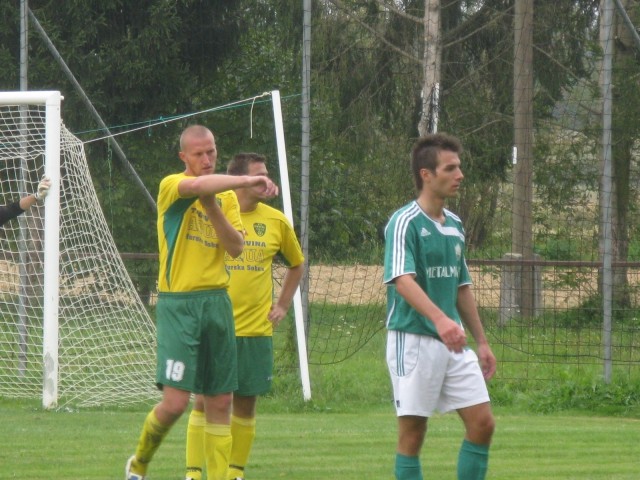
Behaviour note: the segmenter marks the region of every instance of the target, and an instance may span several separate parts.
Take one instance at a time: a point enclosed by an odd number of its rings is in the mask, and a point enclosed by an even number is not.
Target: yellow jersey
[[[158,291],[163,292],[188,292],[202,290],[227,288],[229,281],[229,277],[224,261],[226,251],[219,243],[218,237],[198,197],[182,198],[178,191],[178,186],[181,181],[189,177],[183,173],[166,176],[160,183],[158,198],[158,213],[157,228],[159,247],[159,268]],[[225,216],[233,227],[239,231],[243,230],[237,196],[233,190],[216,194],[216,199]]]
[[[294,267],[304,263],[304,257],[298,240],[291,224],[282,212],[263,203],[259,203],[254,211],[240,213],[245,230],[245,241],[243,253],[234,260],[227,254],[226,262],[231,278],[228,291],[232,301],[237,336],[271,336],[273,332],[272,325],[268,318],[274,294],[272,271],[272,263],[275,256],[280,254],[287,266]]]

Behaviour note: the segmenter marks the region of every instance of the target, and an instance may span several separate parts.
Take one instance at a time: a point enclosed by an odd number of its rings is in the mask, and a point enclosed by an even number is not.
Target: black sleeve
[[[0,225],[2,225],[10,220],[15,218],[25,212],[20,208],[19,201],[0,207]]]

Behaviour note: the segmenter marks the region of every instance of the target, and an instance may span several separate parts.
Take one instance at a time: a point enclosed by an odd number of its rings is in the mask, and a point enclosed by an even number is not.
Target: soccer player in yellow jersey
[[[184,172],[167,176],[161,181],[158,195],[159,291],[157,307],[157,359],[156,382],[162,390],[162,399],[146,416],[135,453],[126,464],[125,480],[145,480],[149,463],[169,430],[188,406],[191,393],[202,394],[204,408],[203,449],[209,480],[226,480],[231,448],[230,411],[233,391],[237,388],[237,372],[236,349],[232,309],[227,291],[229,276],[224,264],[225,254],[234,259],[243,252],[244,242],[238,200],[232,189],[250,186],[266,198],[276,196],[279,190],[266,175],[236,176],[214,174],[217,158],[215,139],[210,130],[203,126],[193,124],[181,133],[179,156],[185,166]]]
[[[231,420],[232,444],[228,479],[242,479],[256,432],[256,410],[257,396],[268,392],[271,387],[273,364],[273,352],[272,339],[273,329],[285,317],[304,271],[304,258],[293,228],[283,213],[263,203],[265,195],[258,187],[236,188],[242,220],[245,230],[245,248],[242,254],[236,258],[226,257],[227,267],[231,276],[229,294],[232,300],[236,332],[239,388],[234,392]],[[201,396],[196,396],[196,401],[190,416],[187,431],[187,479],[201,480],[203,456],[203,404]],[[265,156],[253,153],[243,153],[235,156],[228,165],[227,173],[233,175],[268,176]],[[277,299],[273,300],[272,260],[280,253],[288,267]]]

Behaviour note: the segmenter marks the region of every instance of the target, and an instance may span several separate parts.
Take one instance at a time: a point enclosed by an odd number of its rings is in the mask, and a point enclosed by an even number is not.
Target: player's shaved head
[[[211,135],[213,138],[213,134],[207,127],[200,125],[192,125],[184,129],[180,137],[180,150],[184,152],[186,140],[191,137],[192,138],[202,138]]]

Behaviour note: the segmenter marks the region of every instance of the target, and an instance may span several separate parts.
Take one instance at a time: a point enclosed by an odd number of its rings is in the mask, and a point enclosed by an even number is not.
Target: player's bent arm
[[[201,196],[200,200],[212,225],[216,231],[220,244],[232,258],[236,258],[242,253],[244,246],[244,238],[243,234],[232,226],[215,200],[215,195]]]
[[[277,188],[268,177],[262,176],[235,176],[220,174],[211,174],[187,178],[181,181],[178,186],[178,191],[181,197],[191,197],[196,196],[211,195],[229,190],[260,185],[264,185],[265,190],[264,194],[268,197],[277,195]]]
[[[441,339],[448,349],[455,352],[460,352],[466,343],[466,337],[463,329],[453,320],[446,315],[430,298],[415,280],[414,274],[407,274],[396,277],[394,281],[398,293],[419,313],[430,320],[435,326]]]
[[[282,283],[282,287],[276,303],[273,305],[268,317],[275,325],[283,319],[289,308],[296,290],[299,285],[304,273],[304,263],[287,269]]]

